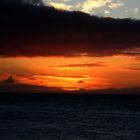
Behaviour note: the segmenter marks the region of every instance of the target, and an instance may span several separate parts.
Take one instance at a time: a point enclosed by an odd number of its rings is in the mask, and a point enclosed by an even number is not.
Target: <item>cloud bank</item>
[[[139,55],[140,43],[140,21],[133,20],[129,19],[120,19],[104,18],[100,18],[96,16],[91,16],[87,14],[79,12],[70,12],[61,10],[57,10],[51,7],[41,6],[37,6],[20,3],[9,3],[8,0],[4,1],[2,0],[0,3],[0,20],[1,18],[0,27],[0,57],[13,57],[24,56],[28,57],[45,56],[63,56],[67,57],[72,56],[100,56],[98,57],[106,56],[110,56],[120,54],[135,55],[135,54]],[[137,48],[137,52],[133,51]]]
[[[106,5],[107,4],[111,3],[113,1],[111,0],[86,0],[88,1],[84,1],[82,7],[82,11],[89,13],[94,9],[102,7]]]
[[[68,67],[74,68],[77,67],[83,67],[81,68],[86,67],[103,67],[107,66],[103,63],[105,62],[99,62],[97,63],[91,63],[77,64],[71,64],[63,65],[51,66],[52,67],[65,67],[63,68]]]

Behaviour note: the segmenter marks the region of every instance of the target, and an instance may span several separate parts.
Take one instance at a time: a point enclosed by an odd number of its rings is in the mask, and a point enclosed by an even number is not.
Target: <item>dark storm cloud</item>
[[[14,2],[14,3],[2,0],[0,3],[0,57],[8,57],[25,56],[29,57],[40,56],[78,56],[82,55],[93,56],[107,56],[117,54],[126,54],[125,50],[127,49],[127,54],[131,55],[131,50],[136,48],[140,48],[140,21],[138,21],[127,19],[121,19],[101,18],[78,12],[70,12],[57,10],[53,8],[42,6],[35,6],[27,4],[23,4],[22,2]]]

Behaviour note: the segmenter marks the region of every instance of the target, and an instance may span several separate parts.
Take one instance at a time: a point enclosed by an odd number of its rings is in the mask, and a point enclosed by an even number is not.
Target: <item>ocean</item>
[[[20,94],[10,94],[0,94],[0,140],[140,140],[140,95],[90,95],[82,94],[78,95],[62,94]]]

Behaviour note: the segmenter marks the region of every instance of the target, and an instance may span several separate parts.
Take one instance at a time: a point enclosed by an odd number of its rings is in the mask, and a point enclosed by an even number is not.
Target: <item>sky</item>
[[[93,8],[85,7],[84,10],[87,13],[75,12],[69,12],[62,10],[57,10],[53,8],[45,6],[37,6],[15,3],[4,2],[0,4],[1,13],[0,18],[2,19],[0,23],[0,89],[6,86],[8,87],[9,83],[4,82],[11,74],[16,83],[10,83],[14,88],[19,90],[18,86],[29,88],[27,85],[39,87],[39,90],[44,89],[44,87],[53,89],[58,89],[66,91],[79,91],[84,90],[89,91],[100,89],[112,89],[133,88],[140,87],[140,31],[140,20],[122,19],[106,18],[94,16],[91,14],[86,14],[98,9],[100,12],[104,9],[108,10],[113,17],[119,17],[123,16],[118,12],[115,16],[115,9],[121,12],[126,9],[131,11],[138,3],[136,0],[132,6],[132,1],[123,1],[123,5],[116,3],[118,2],[122,3],[122,1],[100,0],[96,1],[92,0],[96,3],[88,5]],[[75,1],[71,1],[65,0],[65,4],[75,5]],[[133,12],[129,15],[136,16]],[[74,9],[66,9],[70,11]],[[48,5],[47,0],[45,5]],[[121,11],[120,8],[124,9]],[[112,8],[108,8],[112,6]]]
[[[80,11],[88,13],[92,15],[104,16],[106,17],[123,18],[129,18],[140,19],[140,1],[138,0],[43,0],[44,4],[46,5],[53,6],[56,8],[65,10],[76,11]]]

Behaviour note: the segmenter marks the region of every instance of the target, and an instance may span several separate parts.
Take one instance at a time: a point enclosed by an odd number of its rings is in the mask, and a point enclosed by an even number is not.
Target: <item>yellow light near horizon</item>
[[[137,75],[140,75],[140,71],[131,69],[128,68],[139,68],[140,64],[140,61],[135,59],[134,57],[119,55],[120,56],[102,57],[89,57],[85,56],[81,57],[37,57],[29,58],[25,57],[13,58],[0,58],[0,74],[1,72],[0,78],[4,79],[4,73],[7,74],[11,74],[15,76],[17,81],[21,83],[36,85],[50,87],[58,87],[64,89],[90,89],[116,88],[127,87],[134,87],[139,86],[140,81],[140,77]],[[104,63],[104,66],[94,66],[84,65],[87,64],[91,64],[94,63]]]

